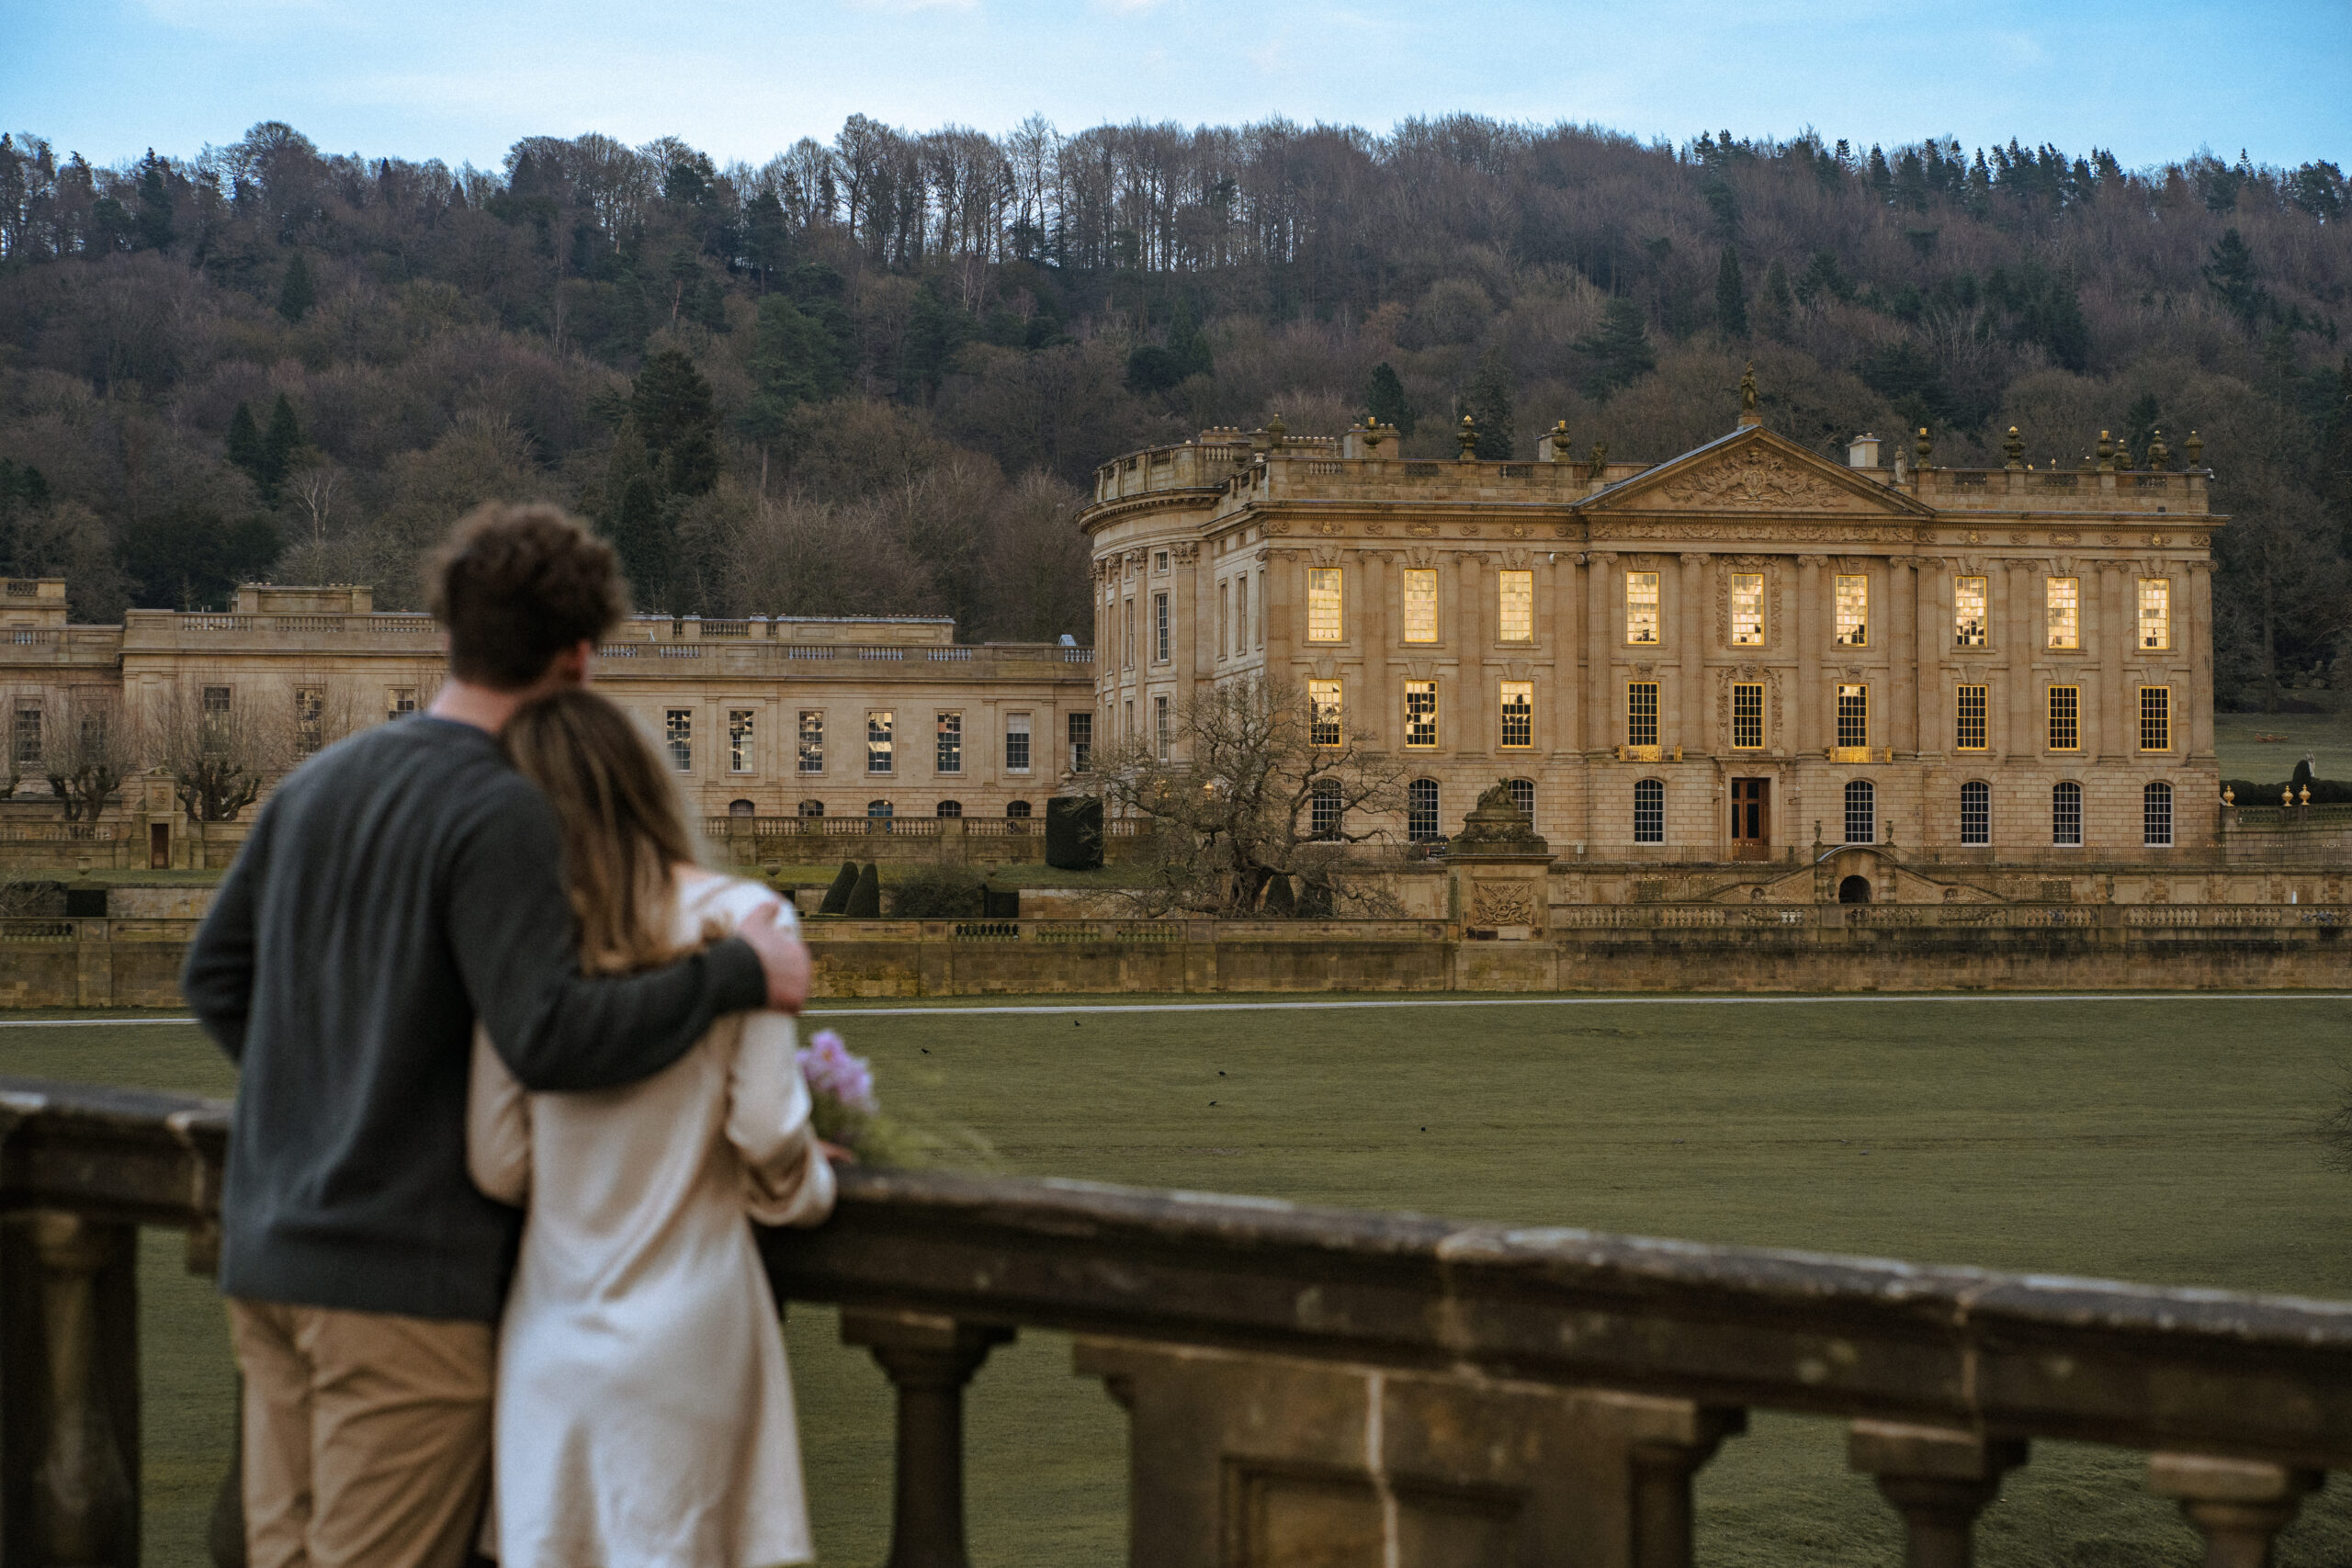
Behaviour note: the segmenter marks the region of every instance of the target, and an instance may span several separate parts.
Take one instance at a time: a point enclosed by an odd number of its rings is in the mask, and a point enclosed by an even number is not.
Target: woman
[[[484,1192],[530,1211],[501,1331],[493,1445],[493,1504],[484,1545],[509,1568],[763,1568],[811,1558],[791,1393],[778,1318],[747,1224],[816,1224],[831,1213],[832,1170],[813,1135],[789,1018],[760,1011],[726,1017],[669,1069],[628,1089],[587,1094],[526,1095],[478,1032],[469,1107],[469,1166]],[[766,889],[700,869],[667,773],[627,716],[605,699],[573,689],[526,706],[503,734],[513,762],[544,792],[560,818],[586,969],[610,973],[643,967],[723,934],[756,908],[779,902]]]

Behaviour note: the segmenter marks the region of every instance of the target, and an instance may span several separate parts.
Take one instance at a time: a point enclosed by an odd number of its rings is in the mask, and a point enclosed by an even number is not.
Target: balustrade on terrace
[[[1966,1564],[1974,1520],[2041,1438],[2149,1450],[2150,1490],[2181,1504],[2215,1568],[2255,1568],[2326,1471],[2352,1464],[2352,1305],[1477,1224],[1190,1193],[847,1168],[828,1225],[761,1237],[776,1299],[837,1303],[846,1341],[867,1348],[897,1390],[892,1568],[964,1568],[962,1392],[995,1347],[1033,1327],[1074,1333],[1076,1371],[1101,1379],[1130,1416],[1130,1561],[1141,1568],[1267,1568],[1297,1562],[1680,1568],[1693,1560],[1692,1476],[1760,1407],[1849,1420],[1849,1457],[1903,1517],[1913,1568]],[[226,1107],[178,1097],[0,1079],[0,1519],[12,1562],[130,1567],[138,1562],[140,1493],[136,1235],[141,1224],[185,1230],[191,1269],[214,1263]],[[233,1470],[214,1521],[215,1561],[243,1561]]]

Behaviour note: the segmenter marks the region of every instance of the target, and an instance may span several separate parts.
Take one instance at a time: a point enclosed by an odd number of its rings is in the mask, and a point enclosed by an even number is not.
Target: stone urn
[[[1510,780],[1502,780],[1483,793],[1447,849],[1450,912],[1467,939],[1480,941],[1531,941],[1548,935],[1548,873],[1554,859],[1547,841],[1534,831],[1527,815],[1513,797]]]

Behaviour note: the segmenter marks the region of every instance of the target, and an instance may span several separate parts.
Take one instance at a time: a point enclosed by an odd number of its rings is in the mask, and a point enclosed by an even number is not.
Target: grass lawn
[[[2352,717],[2345,715],[2225,714],[2215,715],[2215,749],[2223,779],[2245,779],[2260,784],[2281,783],[2290,778],[2297,762],[2308,752],[2313,757],[2315,775],[2326,779],[2352,779]],[[2258,739],[2264,736],[2282,737],[2276,740]]]
[[[2352,1295],[2352,1254],[2342,1242],[2352,1179],[2323,1171],[2305,1133],[2341,1081],[2347,1049],[2339,1001],[2180,998],[2147,1002],[1851,1000],[1705,1006],[1635,1000],[1572,1006],[977,1016],[943,1011],[859,1018],[854,1005],[826,1009],[855,1049],[873,1056],[886,1104],[985,1134],[1009,1170],[1745,1243],[2338,1297]],[[1098,1386],[1071,1377],[1066,1338],[1035,1334],[998,1353],[975,1384],[968,1411],[975,1562],[992,1567],[1112,1563],[1123,1557],[1123,1418]],[[1701,1477],[1701,1562],[1741,1564],[1884,1564],[1901,1557],[1894,1517],[1845,1464],[1837,1424],[1761,1414]],[[229,1420],[230,1381],[218,1308],[180,1269],[175,1237],[151,1239],[147,1281],[151,1563],[193,1562]],[[2074,1568],[2194,1562],[2196,1539],[2143,1487],[2141,1455],[2043,1443],[1984,1520],[1980,1562]],[[796,1308],[788,1320],[820,1552],[827,1562],[870,1565],[883,1557],[889,1488],[888,1385],[862,1355],[838,1347],[831,1313]],[[228,1072],[186,1027],[0,1028],[5,1071],[222,1093]],[[2352,1488],[2318,1496],[2283,1543],[2282,1562],[2318,1565],[2352,1561]]]

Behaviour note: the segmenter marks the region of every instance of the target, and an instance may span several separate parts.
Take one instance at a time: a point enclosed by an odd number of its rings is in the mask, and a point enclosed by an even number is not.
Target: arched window
[[[1032,815],[1032,804],[1025,800],[1014,800],[1008,803],[1005,814],[1008,819],[1029,819]]]
[[[1661,780],[1644,779],[1636,782],[1634,790],[1634,840],[1637,843],[1663,843],[1665,840],[1665,788]]]
[[[963,814],[963,809],[960,802],[954,800],[943,800],[937,803],[935,815],[943,818],[959,818]]]
[[[823,804],[820,800],[811,799],[803,799],[797,804],[797,815],[805,818],[822,818],[825,814]]]
[[[868,801],[865,810],[866,817],[870,818],[891,818],[894,815],[893,804],[888,799],[876,799]]]
[[[1343,814],[1343,797],[1339,783],[1329,780],[1318,780],[1312,785],[1310,796],[1310,831],[1313,838],[1319,840],[1336,839],[1341,831]]]
[[[728,815],[732,818],[751,818],[756,815],[756,807],[752,801],[746,799],[737,799],[730,802],[728,808]]]
[[[1960,842],[1963,845],[1986,845],[1990,843],[1990,794],[1988,783],[1970,780],[1962,785],[1960,798]]]
[[[2068,780],[2053,785],[2052,795],[2052,843],[2058,846],[2080,846],[2083,842],[2083,800],[2081,784]]]
[[[1510,793],[1514,803],[1527,818],[1532,828],[1535,800],[1535,786],[1533,781],[1526,779],[1511,779],[1510,783]]]
[[[1408,840],[1418,842],[1431,842],[1439,837],[1439,785],[1435,780],[1422,778],[1408,783],[1407,823]]]
[[[2174,844],[2173,809],[2173,788],[2167,782],[2152,782],[2143,786],[2143,844],[2155,847],[2168,847]]]
[[[1850,844],[1871,844],[1875,842],[1875,786],[1870,780],[1848,781],[1844,789],[1845,842]]]

